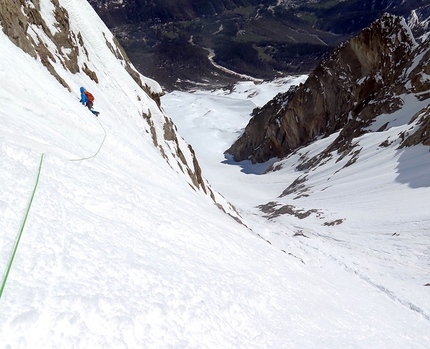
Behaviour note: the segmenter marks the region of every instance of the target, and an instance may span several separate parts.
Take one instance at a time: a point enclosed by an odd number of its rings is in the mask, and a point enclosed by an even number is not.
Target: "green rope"
[[[99,148],[95,154],[89,157],[78,159],[70,159],[70,161],[82,161],[91,159],[96,157],[100,151],[103,145],[107,135],[105,128],[103,126],[100,121],[99,122],[97,118],[97,120],[102,127],[104,131],[104,137],[102,143],[101,143]]]
[[[26,214],[19,233],[12,256],[10,261],[2,284],[0,290],[0,298],[1,298],[8,278],[12,265],[24,228],[33,200],[39,181],[44,155],[42,154],[38,173],[36,182],[31,198]],[[104,131],[104,137],[102,142],[99,148],[95,154],[89,157],[78,159],[72,159],[69,161],[81,161],[90,159],[96,157],[100,151],[106,139],[107,133],[100,121],[98,121],[102,127]]]
[[[8,266],[7,271],[0,289],[0,299],[2,295],[9,273],[11,269],[12,264],[21,238],[29,212],[31,207],[36,190],[38,185],[40,175],[44,156],[42,153],[41,157],[38,173],[36,182],[31,198],[30,202],[28,206],[26,214],[19,233],[11,259]]]

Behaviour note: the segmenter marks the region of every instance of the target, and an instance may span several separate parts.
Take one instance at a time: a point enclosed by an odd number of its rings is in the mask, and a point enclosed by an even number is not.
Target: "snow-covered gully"
[[[253,166],[249,161],[235,163],[223,153],[242,132],[255,106],[261,106],[278,93],[307,79],[302,76],[258,84],[251,81],[240,83],[232,90],[172,92],[158,99],[162,93],[159,84],[138,74],[124,57],[109,31],[84,0],[33,1],[18,2],[7,0],[8,12],[14,9],[21,22],[14,29],[33,56],[21,49],[0,29],[0,275],[4,278],[27,210],[28,217],[0,301],[0,348],[199,348],[284,348],[405,348],[422,349],[430,347],[430,297],[429,278],[430,254],[428,200],[430,193],[430,153],[424,145],[398,150],[398,134],[410,128],[408,115],[399,116],[393,128],[364,135],[357,140],[362,149],[352,166],[344,166],[349,159],[332,159],[308,173],[301,195],[283,194],[303,173],[297,170],[297,164],[325,149],[333,137],[321,138],[287,158]],[[93,93],[100,115],[98,120],[78,100],[81,85]],[[30,211],[28,210],[42,153],[45,159]],[[425,102],[404,98],[409,113]],[[278,170],[263,173],[270,164]]]
[[[351,316],[360,317],[359,313],[378,308],[387,316],[394,309],[429,324],[428,279],[428,268],[430,257],[428,227],[430,219],[425,201],[429,194],[430,181],[425,177],[430,167],[429,150],[423,146],[402,152],[396,150],[396,143],[387,149],[379,146],[386,138],[393,138],[402,131],[402,127],[394,128],[384,133],[364,136],[359,142],[363,149],[355,166],[345,167],[335,159],[306,174],[304,195],[291,195],[281,198],[280,194],[302,174],[295,169],[305,153],[309,157],[325,148],[332,139],[324,139],[277,163],[254,165],[247,161],[235,164],[222,154],[238,136],[248,121],[251,110],[278,92],[287,90],[290,84],[297,84],[305,78],[298,76],[295,80],[281,81],[256,86],[252,82],[238,84],[233,91],[196,92],[192,93],[175,92],[163,97],[163,106],[178,126],[179,131],[195,149],[204,172],[212,184],[236,206],[246,225],[273,249],[284,253],[285,258],[303,263],[305,270],[317,272],[319,283],[312,291],[316,293],[334,285],[336,298],[342,303],[341,298],[349,302],[344,311],[355,302],[362,310],[350,312]],[[290,206],[280,215],[269,215],[258,208]],[[429,339],[423,334],[408,340],[408,345],[419,348]],[[375,299],[376,295],[390,300],[393,307],[390,311]],[[402,181],[400,177],[415,178],[414,182],[421,183],[418,190]],[[400,161],[407,156],[411,165],[410,173],[406,167],[398,170]],[[411,110],[422,108],[410,99],[404,103],[410,103],[409,114],[415,114]],[[259,175],[270,165],[277,167],[277,171]],[[357,297],[357,291],[367,295],[365,301]],[[357,346],[367,348],[375,345],[363,342]]]

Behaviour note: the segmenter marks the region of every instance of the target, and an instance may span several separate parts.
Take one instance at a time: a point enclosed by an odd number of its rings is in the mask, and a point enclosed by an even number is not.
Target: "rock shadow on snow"
[[[396,181],[403,184],[408,184],[412,188],[425,188],[430,187],[430,154],[429,147],[421,145],[410,148],[404,150],[398,160],[398,165],[396,168],[398,175]]]
[[[225,160],[221,163],[229,165],[233,165],[241,167],[241,172],[245,173],[246,174],[251,174],[260,175],[265,173],[267,169],[277,161],[280,159],[276,158],[273,158],[263,163],[259,163],[253,164],[250,160],[236,161],[234,160],[233,156],[227,153],[225,155]]]

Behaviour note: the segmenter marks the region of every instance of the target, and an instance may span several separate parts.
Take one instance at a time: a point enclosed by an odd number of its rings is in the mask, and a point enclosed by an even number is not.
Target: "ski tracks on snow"
[[[314,232],[308,229],[300,227],[300,231],[306,231],[305,240],[300,238],[300,248],[308,254],[310,250],[324,256],[330,261],[334,262],[347,272],[355,275],[372,287],[385,294],[391,299],[404,307],[421,315],[425,319],[430,322],[430,315],[419,306],[408,300],[406,300],[399,296],[388,287],[376,281],[372,280],[372,278],[356,268],[350,265],[334,255],[334,254],[326,251],[322,248],[313,245],[306,239],[312,236],[324,239],[326,241],[334,242],[338,248],[349,248],[347,242]]]

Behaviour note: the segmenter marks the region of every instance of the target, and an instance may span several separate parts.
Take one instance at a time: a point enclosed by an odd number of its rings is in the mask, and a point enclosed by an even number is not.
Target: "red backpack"
[[[88,99],[88,102],[92,102],[94,101],[94,97],[90,92],[86,91],[84,92]]]

